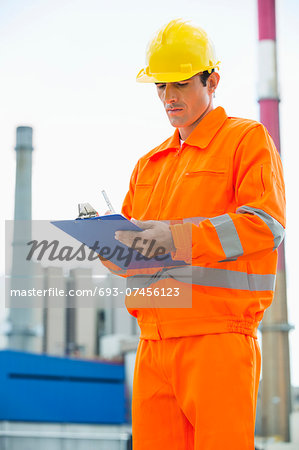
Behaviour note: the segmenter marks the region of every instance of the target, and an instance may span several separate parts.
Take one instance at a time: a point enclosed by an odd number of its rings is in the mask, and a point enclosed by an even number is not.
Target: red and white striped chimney
[[[291,409],[290,376],[288,333],[293,327],[288,324],[285,265],[285,259],[284,242],[278,249],[278,267],[274,301],[270,307],[265,313],[260,329],[262,333],[263,378],[262,383],[262,409],[261,413],[262,423],[262,436],[278,436],[285,441],[290,440],[289,417]],[[279,108],[279,100],[277,66],[275,9],[275,0],[258,0],[258,31],[259,35],[258,50],[258,99],[260,107],[260,121],[265,125],[273,139],[278,150],[280,153]]]

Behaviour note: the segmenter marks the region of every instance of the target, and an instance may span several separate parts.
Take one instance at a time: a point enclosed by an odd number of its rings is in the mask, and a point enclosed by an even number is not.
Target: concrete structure
[[[65,356],[66,342],[66,297],[61,297],[48,295],[48,296],[44,298],[43,321],[43,339],[42,352],[53,355]],[[45,289],[53,288],[55,293],[59,290],[65,289],[65,280],[62,268],[58,267],[49,267],[44,269],[43,274],[44,274],[43,287]]]
[[[68,302],[66,312],[67,321],[66,325],[67,339],[67,354],[77,354],[81,356],[91,358],[96,355],[97,338],[96,323],[97,325],[95,308],[88,305],[84,306],[80,306],[85,300],[80,294],[84,289],[89,290],[94,288],[91,270],[86,268],[71,269],[68,284],[68,288],[78,292],[77,296],[68,298],[67,301]],[[89,297],[86,298],[86,302],[91,301]]]
[[[288,323],[284,248],[283,243],[279,249],[278,269],[275,295],[273,303],[265,313],[260,329],[262,333],[263,382],[261,403],[262,407],[261,415],[263,436],[278,436],[285,441],[290,441],[289,417],[291,410],[290,374],[289,353],[289,346],[288,333],[292,327]],[[260,109],[260,121],[266,126],[272,137],[278,150],[280,151],[279,120],[279,98],[277,76],[275,6],[275,0],[258,0],[259,39],[258,84],[258,93]]]
[[[291,439],[290,439],[292,444],[296,444],[298,449],[299,449],[299,409],[297,410],[292,412],[290,416],[290,435]]]
[[[295,387],[292,387],[292,403],[293,411],[299,413],[299,386]],[[299,431],[299,426],[298,429]]]

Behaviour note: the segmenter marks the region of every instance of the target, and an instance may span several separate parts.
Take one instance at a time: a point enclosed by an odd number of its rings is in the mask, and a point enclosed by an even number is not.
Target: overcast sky
[[[15,171],[15,128],[20,125],[32,126],[34,130],[33,175],[33,219],[69,219],[76,216],[78,202],[89,202],[102,214],[106,208],[99,191],[105,188],[116,210],[120,210],[132,169],[140,156],[166,139],[173,131],[157,98],[154,85],[136,84],[135,76],[144,63],[146,45],[155,31],[171,19],[179,17],[192,20],[204,28],[213,39],[221,66],[221,79],[214,104],[223,106],[229,115],[259,120],[257,97],[257,19],[256,0],[169,0],[144,2],[133,0],[108,2],[100,0],[0,0],[0,127],[1,166],[0,170],[2,220],[13,218]],[[288,223],[286,243],[289,319],[298,328],[291,333],[292,383],[299,386],[299,304],[297,290],[298,252],[298,173],[297,140],[299,47],[297,20],[299,13],[299,3],[295,0],[279,0],[277,4],[277,26],[280,93],[281,145],[285,172],[288,207]],[[1,251],[0,273],[4,273],[4,220],[0,223],[2,252]],[[297,351],[297,366],[294,360]]]

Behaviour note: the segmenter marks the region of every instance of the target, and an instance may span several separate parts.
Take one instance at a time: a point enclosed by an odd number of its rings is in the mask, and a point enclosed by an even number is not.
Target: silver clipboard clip
[[[79,215],[78,215],[77,219],[85,219],[99,216],[98,212],[88,203],[79,203],[78,206]]]

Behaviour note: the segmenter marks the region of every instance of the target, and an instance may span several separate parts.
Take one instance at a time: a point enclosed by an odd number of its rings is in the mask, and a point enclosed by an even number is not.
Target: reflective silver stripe
[[[261,291],[274,290],[275,284],[275,275],[271,274],[249,274],[244,272],[233,271],[222,269],[194,267],[195,271],[193,273],[193,283],[199,285],[204,286],[224,288],[252,291]]]
[[[274,218],[273,217],[262,210],[255,208],[250,207],[245,205],[237,209],[236,213],[250,213],[255,215],[261,218],[266,225],[268,226],[271,231],[273,235],[274,241],[274,245],[273,250],[275,250],[280,244],[284,238],[285,232],[284,227]]]
[[[243,290],[250,291],[273,291],[275,286],[275,274],[250,274],[243,272],[196,266],[187,266],[178,268],[164,269],[151,276],[147,274],[142,274],[133,276],[127,278],[127,286],[131,288],[138,288],[147,287],[154,283],[166,278],[172,278],[178,281],[182,282],[195,284],[200,286],[222,288]]]
[[[216,230],[217,234],[222,246],[224,252],[226,256],[227,260],[235,260],[239,256],[243,255],[243,248],[238,234],[232,219],[227,213],[223,215],[217,216],[209,219],[214,226]]]

